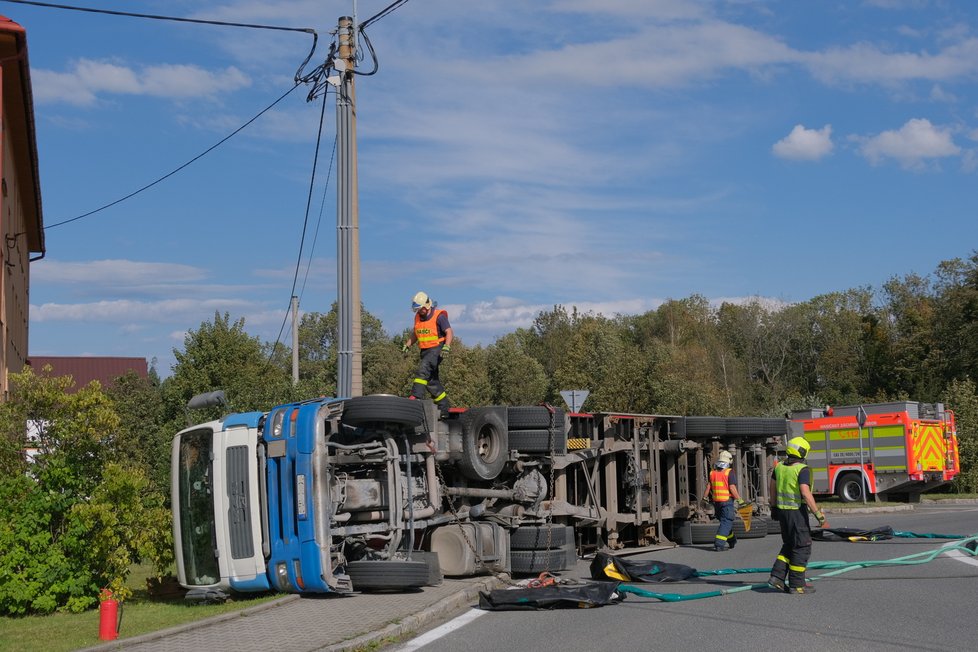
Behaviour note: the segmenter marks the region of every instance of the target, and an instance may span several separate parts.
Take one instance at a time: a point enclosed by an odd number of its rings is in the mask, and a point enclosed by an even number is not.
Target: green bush
[[[152,489],[144,469],[121,465],[112,437],[119,420],[110,401],[96,385],[68,394],[63,380],[35,376],[31,371],[12,375],[16,387],[9,401],[0,404],[0,421],[9,434],[25,416],[36,425],[38,454],[31,464],[8,464],[0,474],[0,614],[15,615],[50,613],[58,610],[78,612],[97,606],[101,590],[108,588],[121,600],[132,594],[124,584],[131,565],[145,559],[164,569],[172,560],[170,517],[162,494]]]

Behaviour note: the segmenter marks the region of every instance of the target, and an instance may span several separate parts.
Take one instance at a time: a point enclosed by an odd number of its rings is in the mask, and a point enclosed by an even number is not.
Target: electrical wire
[[[324,94],[322,104],[313,164],[308,193],[302,232],[300,239],[299,251],[296,263],[290,295],[290,309],[291,307],[291,297],[295,296],[295,292],[298,281],[298,275],[300,269],[306,234],[308,228],[310,211],[317,169],[325,115],[327,94]],[[281,327],[274,343],[272,344],[268,359],[266,361],[266,367],[270,365],[275,352],[282,339],[289,316],[289,310],[286,310]]]
[[[161,15],[146,14],[67,5],[27,0],[0,0],[0,2],[5,2],[26,5],[108,15],[149,19],[167,21],[191,23],[259,29],[303,32],[315,35],[316,31],[311,28],[299,28],[236,22],[186,18]]]
[[[408,2],[410,0],[396,0],[376,14],[367,19],[360,24],[359,29],[361,30],[384,17],[388,15]]]
[[[277,99],[235,130],[210,147],[191,159],[161,177],[122,197],[93,210],[66,220],[45,226],[44,231],[79,220],[116,205],[156,185],[184,169],[221,145],[244,129],[288,96],[299,86],[298,82]]]

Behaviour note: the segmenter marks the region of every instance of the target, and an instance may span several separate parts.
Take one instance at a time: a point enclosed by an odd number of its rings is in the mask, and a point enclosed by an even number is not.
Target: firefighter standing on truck
[[[439,409],[442,418],[447,418],[450,405],[446,391],[439,378],[439,367],[443,356],[450,352],[453,335],[447,312],[437,308],[437,304],[424,292],[419,292],[413,297],[412,308],[415,314],[413,331],[401,350],[406,352],[416,341],[421,349],[421,357],[418,371],[414,379],[410,399],[423,399],[427,390]]]
[[[775,498],[773,511],[780,524],[783,544],[772,568],[768,583],[772,588],[792,594],[814,593],[815,589],[806,579],[806,569],[811,554],[812,540],[809,522],[809,513],[813,514],[822,528],[827,527],[828,523],[816,503],[811,491],[811,470],[804,461],[810,448],[809,442],[803,437],[795,437],[788,441],[786,448],[787,458],[775,467],[769,482],[769,495]]]
[[[744,503],[738,491],[736,474],[731,467],[733,458],[731,453],[727,451],[720,451],[714,470],[710,471],[708,492],[704,497],[705,502],[712,498],[715,509],[715,514],[719,520],[719,526],[715,536],[714,551],[722,551],[734,548],[737,542],[733,530],[735,511],[734,502],[739,506]]]

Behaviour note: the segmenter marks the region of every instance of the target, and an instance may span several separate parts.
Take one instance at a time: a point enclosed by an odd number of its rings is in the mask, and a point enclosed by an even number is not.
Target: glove
[[[408,351],[410,347],[408,343],[404,343],[401,349],[402,353]]]
[[[735,502],[737,507],[743,507],[746,503],[742,498],[738,498]]]
[[[819,527],[826,527],[827,523],[826,519],[823,513],[820,511],[815,514],[815,517],[819,523]]]
[[[451,349],[452,348],[448,345],[444,345],[441,350],[442,355],[450,353]]]

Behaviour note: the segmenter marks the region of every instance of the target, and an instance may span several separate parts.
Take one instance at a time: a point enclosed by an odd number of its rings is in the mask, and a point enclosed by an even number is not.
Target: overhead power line
[[[240,132],[280,102],[291,93],[301,84],[297,81],[295,85],[268,106],[232,132],[213,145],[183,164],[166,174],[132,192],[127,195],[88,212],[69,219],[43,227],[46,230],[73,222],[84,218],[116,205],[154,186],[177,173],[203,157]]]
[[[388,15],[408,2],[410,0],[396,0],[376,14],[368,18],[360,23],[359,28],[361,30],[373,23]]]
[[[42,2],[31,0],[0,0],[0,2],[5,2],[49,8],[68,10],[91,13],[177,22],[181,22],[260,29],[301,32],[305,33],[316,34],[315,30],[311,28],[300,28],[236,22],[199,19],[119,11]]]

